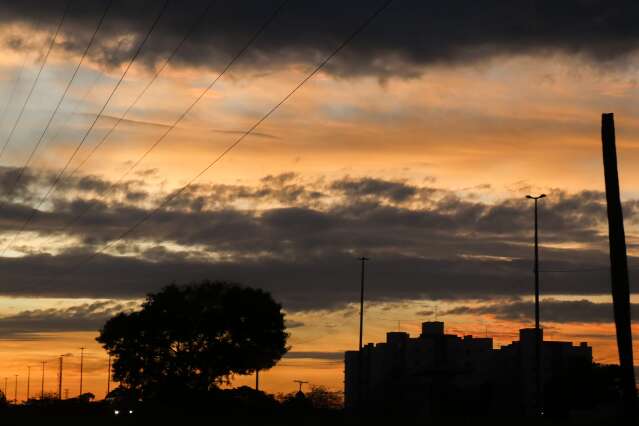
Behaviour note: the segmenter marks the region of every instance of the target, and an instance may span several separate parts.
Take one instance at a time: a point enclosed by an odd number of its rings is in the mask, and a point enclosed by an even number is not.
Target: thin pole
[[[14,395],[14,405],[17,405],[17,400],[18,382],[18,375],[15,375]]]
[[[540,320],[539,297],[539,265],[538,242],[538,198],[534,198],[534,260],[535,298],[535,328],[538,332],[540,329]]]
[[[612,113],[602,114],[602,126],[601,131],[602,137],[603,157],[609,234],[610,264],[613,305],[617,343],[621,372],[621,387],[626,418],[631,424],[636,415],[636,392],[635,377],[633,365],[633,354],[630,309],[629,283],[625,234],[618,176],[614,115]]]
[[[540,292],[539,285],[539,266],[538,213],[538,198],[535,198],[534,203],[534,223],[534,236],[535,254],[534,265],[535,287],[535,337],[536,341],[535,350],[536,374],[535,380],[536,388],[536,403],[537,415],[540,415],[543,411],[542,381],[541,360],[541,347],[543,338],[540,326],[540,307],[539,296]]]
[[[28,366],[27,369],[28,369],[27,382],[27,392],[26,401],[29,401],[30,393],[30,374],[31,366]]]
[[[83,368],[84,350],[86,349],[85,347],[81,347],[80,350],[81,350],[80,359],[80,378],[79,395],[82,395],[83,391]]]
[[[63,375],[62,377],[63,371],[63,356],[59,356],[59,372],[58,391],[58,399],[62,399],[62,391]]]
[[[545,193],[538,196],[527,195],[526,198],[534,200],[534,278],[535,318],[535,405],[536,415],[543,415],[542,372],[541,353],[543,341],[543,336],[540,324],[540,306],[539,265],[539,249],[538,226],[538,201],[546,197]]]
[[[255,377],[255,390],[258,391],[259,391],[259,370],[256,370]]]
[[[307,384],[309,382],[305,381],[299,380],[295,380],[293,381],[299,385],[299,392],[302,392],[302,386],[303,384]]]
[[[45,367],[46,361],[41,361],[42,366],[41,385],[41,390],[40,399],[44,399],[44,391],[45,373]]]
[[[109,354],[108,358],[108,362],[107,381],[107,391],[106,395],[107,397],[110,392],[111,373],[111,355]]]
[[[5,400],[8,400],[7,393],[7,383],[8,379],[6,376],[4,379],[4,391],[3,391],[5,398]]]
[[[363,336],[364,314],[364,300],[365,278],[365,263],[370,259],[363,256],[359,258],[361,263],[360,286],[360,306],[359,329],[358,358],[358,396],[360,408],[363,402],[364,369],[363,348]]]

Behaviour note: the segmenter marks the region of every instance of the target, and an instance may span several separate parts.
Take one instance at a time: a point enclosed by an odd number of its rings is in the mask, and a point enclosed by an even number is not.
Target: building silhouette
[[[346,351],[345,356],[345,405],[347,409],[382,410],[388,412],[395,411],[413,415],[435,415],[455,413],[463,410],[475,413],[510,412],[521,414],[531,414],[535,411],[536,397],[535,329],[520,329],[520,339],[498,349],[493,349],[493,338],[487,337],[459,336],[445,333],[443,322],[423,322],[421,335],[411,338],[407,332],[387,332],[386,342],[364,345],[362,356],[363,370],[360,380],[358,351]],[[559,378],[565,376],[567,372],[592,366],[592,349],[584,342],[576,346],[569,342],[542,341],[541,360],[542,383],[544,388],[551,386]]]

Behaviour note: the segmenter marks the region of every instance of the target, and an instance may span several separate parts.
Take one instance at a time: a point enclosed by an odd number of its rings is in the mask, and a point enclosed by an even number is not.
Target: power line
[[[9,107],[12,102],[18,87],[29,56],[28,52],[25,53],[23,61],[14,81],[11,90],[10,88],[10,93],[0,115],[0,126],[4,121]]]
[[[167,8],[168,4],[170,0],[166,0],[145,36],[139,45],[136,51],[127,65],[124,72],[119,79],[105,102],[87,130],[65,166],[62,173],[67,169],[69,164],[73,160],[91,132],[109,104],[117,90],[118,89],[128,73],[131,67],[139,55],[150,36],[156,27]],[[59,180],[56,180],[56,185]]]
[[[149,89],[168,65],[187,40],[208,14],[211,8],[216,1],[210,0],[207,5],[198,16],[180,42],[176,46],[152,78],[116,122],[93,148],[89,154],[67,177],[73,176],[88,160],[103,143],[109,138],[112,133],[121,123]],[[18,232],[21,233],[31,222],[37,214],[39,209],[50,195],[58,182],[57,180],[52,187],[41,200],[32,213],[23,224]],[[63,232],[80,219],[89,209],[86,209],[66,224],[60,232]],[[107,192],[118,184],[124,177],[124,176],[110,186]],[[11,242],[2,253],[4,253],[13,243],[14,237]]]
[[[132,65],[142,50],[166,9],[170,0],[165,0],[163,6],[154,20],[149,30],[139,45],[135,53],[132,57],[124,71],[105,102],[96,116],[67,161],[65,165],[56,176],[52,184],[49,188],[36,207],[32,209],[30,214],[26,221],[21,226],[20,230],[14,234],[9,243],[3,249],[0,255],[3,255],[13,243],[17,237],[34,218],[38,210],[43,204],[58,184],[71,163],[85,142],[99,119],[102,115],[114,95],[128,73]]]
[[[12,88],[10,89],[10,93],[6,103],[3,108],[2,113],[0,113],[0,126],[4,123],[7,113],[19,86],[20,81],[24,72],[29,56],[29,51],[25,52],[23,61],[14,81]],[[39,21],[37,25],[36,23],[36,28],[39,27]]]
[[[116,122],[102,138],[92,149],[87,157],[83,159],[77,167],[71,172],[70,176],[74,175],[86,163],[105,141],[109,138],[112,133],[128,115],[131,110],[133,109],[148,90],[171,61],[187,40],[207,15],[215,0],[210,0],[204,10],[199,15],[182,39],[176,46],[161,66],[156,72],[152,78],[125,111],[117,120]]]
[[[71,162],[77,154],[80,148],[84,143],[89,135],[91,133],[97,122],[101,117],[112,98],[128,73],[131,67],[141,52],[146,43],[166,10],[170,0],[165,0],[161,9],[152,24],[149,30],[135,52],[120,78],[104,104],[89,127],[78,145],[67,162],[62,173],[66,170]],[[77,168],[72,171],[71,175],[73,175],[77,170]],[[56,181],[52,188],[56,186],[58,181]]]
[[[125,238],[133,232],[140,226],[188,188],[197,180],[215,165],[265,121],[303,86],[307,82],[321,70],[322,70],[327,63],[340,52],[355,38],[362,32],[385,10],[389,7],[393,0],[386,0],[369,16],[341,43],[321,62],[285,96],[269,110],[255,123],[241,135],[209,164],[178,190],[168,195],[160,204],[132,226],[118,236],[118,238],[106,244],[99,249],[71,267],[66,273],[71,273],[92,260],[119,241]]]
[[[109,0],[87,45],[77,65],[76,65],[71,78],[68,82],[57,104],[49,118],[47,123],[38,140],[34,146],[23,166],[17,176],[9,193],[16,187],[30,163],[43,141],[50,127],[76,78],[81,67],[101,27],[114,0]]]
[[[64,11],[58,24],[55,32],[48,46],[47,52],[42,62],[35,79],[15,121],[0,151],[0,158],[1,158],[10,142],[28,104],[40,78],[42,72],[48,60],[50,54],[53,49],[56,40],[67,15],[72,0],[67,0]]]
[[[84,94],[80,100],[76,102],[76,103],[72,110],[69,114],[67,120],[63,124],[59,125],[57,130],[55,134],[49,139],[53,141],[57,140],[62,131],[68,124],[72,116],[76,114],[79,108],[83,105],[95,88],[95,87],[99,85],[106,75],[105,73],[97,73],[96,77],[92,80]],[[118,43],[114,50],[118,52],[120,48],[125,41],[123,38]]]
[[[253,35],[248,41],[236,54],[220,73],[217,76],[198,96],[186,109],[167,129],[129,168],[118,181],[120,181],[134,169],[162,142],[191,111],[201,100],[216,84],[237,61],[252,45],[260,36],[290,0],[284,0],[275,10],[272,14]],[[78,167],[73,172],[77,171]]]
[[[108,187],[107,192],[114,188],[130,174],[177,126],[190,112],[196,105],[215,85],[221,78],[232,66],[242,56],[267,28],[290,0],[284,0],[273,12],[246,43],[235,55],[225,67],[215,78],[195,99],[186,109],[148,149],[115,181]],[[80,220],[93,206],[89,205],[64,226],[59,232],[64,232]],[[84,161],[68,175],[73,176],[95,151],[95,148]],[[37,210],[51,193],[52,186],[36,209]],[[37,213],[33,213],[27,221],[28,224]],[[100,144],[108,137],[109,133],[102,140]],[[177,50],[172,53],[171,59],[177,51]],[[168,60],[163,66],[162,70],[168,63]],[[26,223],[20,231],[24,230]],[[120,122],[124,117],[122,115]],[[6,250],[4,248],[2,255]],[[150,86],[150,83],[145,90]],[[140,99],[138,98],[134,103]],[[185,41],[183,40],[180,45]]]
[[[63,129],[67,127],[72,116],[76,115],[78,110],[87,100],[89,96],[93,91],[95,87],[99,85],[106,75],[105,73],[97,73],[96,77],[93,80],[88,86],[88,87],[81,99],[75,103],[75,105],[72,110],[68,115],[67,120],[63,124],[59,125],[57,130],[55,134],[49,139],[53,141],[56,141],[62,132]],[[125,40],[121,39],[115,49],[115,51],[118,51],[124,42]]]

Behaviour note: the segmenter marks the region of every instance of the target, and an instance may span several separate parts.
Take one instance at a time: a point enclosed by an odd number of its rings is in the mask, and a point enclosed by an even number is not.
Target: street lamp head
[[[536,200],[547,197],[546,196],[546,194],[540,194],[540,195],[536,197],[531,195],[526,195],[526,198]]]

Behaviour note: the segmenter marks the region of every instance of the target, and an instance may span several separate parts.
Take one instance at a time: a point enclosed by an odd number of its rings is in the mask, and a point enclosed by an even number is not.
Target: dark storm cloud
[[[380,179],[368,178],[363,179],[346,179],[333,183],[332,188],[343,192],[350,197],[362,197],[373,196],[377,198],[387,198],[395,202],[401,202],[408,201],[417,194],[417,189],[413,186],[400,182],[393,182]]]
[[[97,191],[87,193],[77,190],[82,178],[59,193],[49,209],[40,212],[30,229],[43,236],[74,237],[74,246],[58,254],[35,254],[25,247],[26,256],[0,259],[4,293],[41,296],[138,297],[174,281],[181,283],[208,278],[237,281],[271,290],[289,311],[340,306],[357,299],[357,256],[363,253],[374,259],[370,265],[369,298],[380,301],[419,298],[459,300],[526,295],[530,290],[531,262],[531,204],[521,197],[488,203],[462,199],[451,191],[406,182],[349,178],[308,182],[293,173],[264,177],[256,186],[204,184],[191,187],[120,242],[116,239],[161,201],[161,194],[149,195],[143,205],[123,197],[99,197],[102,180],[91,177],[87,186]],[[564,249],[542,246],[543,293],[548,295],[575,294],[604,294],[609,293],[605,227],[605,198],[601,192],[586,191],[570,194],[553,190],[544,201],[540,213],[543,243],[572,244],[584,248]],[[18,202],[6,202],[2,207],[4,230],[18,229],[31,208]],[[96,256],[91,263],[65,274],[70,265],[81,263],[93,250],[110,241],[113,251]],[[625,201],[627,221],[637,221],[636,200]],[[64,226],[82,212],[87,213],[69,229]],[[631,256],[632,267],[638,262]]]
[[[35,334],[59,332],[88,331],[96,331],[102,327],[107,319],[120,312],[134,309],[138,303],[132,302],[99,301],[89,304],[83,304],[61,309],[54,308],[23,311],[13,315],[0,318],[0,339],[6,339],[23,338]]]
[[[505,55],[561,52],[586,57],[594,61],[612,61],[635,51],[639,45],[639,5],[636,1],[574,0],[560,1],[543,0],[520,2],[458,0],[451,1],[397,0],[329,66],[329,70],[338,75],[417,76],[425,65],[436,63],[458,63]],[[340,42],[381,3],[364,0],[315,2],[299,0],[290,2],[239,65],[260,72],[287,64],[298,63],[316,63]],[[232,1],[216,1],[199,29],[181,51],[176,60],[178,64],[208,67],[219,70],[242,46],[280,2],[250,0]],[[99,39],[98,47],[90,52],[94,60],[110,65],[117,65],[130,57],[162,3],[139,0],[116,1]],[[142,60],[150,67],[164,58],[179,41],[193,21],[206,8],[206,0],[170,2],[169,9],[142,55]],[[5,23],[21,21],[33,24],[41,20],[49,28],[55,24],[63,8],[62,0],[1,0],[0,19]],[[65,49],[75,52],[82,51],[95,25],[104,0],[93,0],[73,3],[65,29]],[[5,42],[11,46],[29,45],[31,41],[16,33]],[[119,38],[128,40],[120,50],[116,49]]]
[[[45,171],[38,171],[31,169],[25,169],[18,180],[21,171],[19,168],[5,167],[0,167],[0,200],[34,201],[40,198],[43,191],[56,183],[56,193],[91,193],[104,195],[123,194],[130,197],[129,193],[138,194],[142,180],[131,180],[115,183],[103,179],[99,177],[90,175],[67,177],[57,180],[57,172]]]
[[[251,256],[252,252],[279,257],[304,256],[311,253],[352,250],[360,251],[449,256],[463,254],[521,258],[528,256],[528,248],[521,243],[528,243],[531,214],[530,204],[522,199],[508,199],[494,204],[466,201],[449,192],[399,182],[364,179],[359,181],[348,178],[331,182],[319,188],[310,188],[294,178],[287,180],[278,176],[263,179],[260,185],[253,187],[238,185],[202,185],[193,187],[174,199],[169,208],[151,216],[131,238],[159,243],[174,242],[184,246],[198,246],[235,256]],[[76,196],[65,198],[62,192],[54,201],[54,210],[42,211],[34,228],[44,234],[58,231],[77,214],[86,211],[82,219],[67,232],[84,240],[86,244],[99,244],[113,240],[134,223],[147,215],[150,205],[139,205],[135,196],[115,199],[108,197],[96,198],[97,190],[88,197]],[[571,195],[556,191],[542,209],[543,240],[547,242],[573,242],[601,245],[606,241],[601,231],[605,218],[603,194],[586,192]],[[30,211],[24,204],[5,204],[4,229],[17,229]],[[439,198],[416,199],[403,194],[437,193]],[[238,208],[236,203],[264,205],[260,208]],[[104,182],[91,180],[90,188],[99,188]],[[629,221],[635,218],[630,208]],[[78,185],[68,187],[74,192]],[[83,184],[80,178],[75,184]]]
[[[289,351],[284,356],[284,358],[291,359],[316,359],[328,361],[337,361],[341,362],[344,358],[344,352],[325,352],[309,351],[305,352],[295,351]]]
[[[88,254],[75,252],[55,256],[45,255],[31,255],[19,258],[5,258],[0,261],[4,276],[3,294],[13,295],[115,298],[136,298],[157,290],[172,282],[185,283],[192,280],[213,279],[231,280],[268,290],[290,312],[341,307],[358,299],[359,265],[354,254],[342,252],[332,254],[324,253],[300,259],[251,258],[209,261],[174,254],[159,261],[139,257],[99,255],[92,262],[69,273],[69,266],[79,264]],[[524,296],[530,293],[532,276],[529,261],[505,262],[488,259],[435,258],[425,259],[419,256],[388,255],[372,257],[368,270],[367,297],[369,301],[388,301],[425,298],[442,300],[491,299],[498,297]],[[545,295],[582,294],[609,294],[608,272],[603,270],[589,273],[544,275],[542,288]],[[588,257],[575,254],[570,259],[578,258],[584,262],[578,265],[582,268],[588,267]],[[637,260],[631,257],[631,262],[637,265]],[[606,256],[596,257],[603,262]]]
[[[613,323],[613,308],[611,303],[599,303],[586,300],[566,300],[546,299],[541,302],[541,315],[546,322],[565,323]],[[462,306],[446,311],[444,315],[494,315],[497,319],[521,321],[530,321],[533,317],[533,310],[531,302],[515,301],[475,306]],[[638,309],[637,305],[633,304],[633,310]]]

